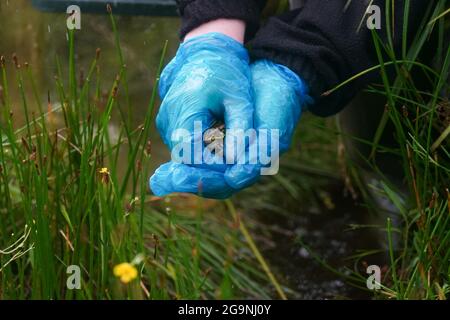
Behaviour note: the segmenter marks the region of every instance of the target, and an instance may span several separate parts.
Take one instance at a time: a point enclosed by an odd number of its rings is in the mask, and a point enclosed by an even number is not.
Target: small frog
[[[203,140],[205,144],[208,149],[209,150],[219,156],[223,155],[223,147],[225,135],[225,126],[222,122],[218,121],[211,128],[207,130],[206,131],[203,136]]]

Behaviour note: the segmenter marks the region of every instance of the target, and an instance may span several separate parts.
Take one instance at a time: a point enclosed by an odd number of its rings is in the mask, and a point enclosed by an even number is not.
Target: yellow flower
[[[121,282],[126,284],[137,278],[138,274],[137,270],[132,264],[128,263],[122,263],[115,266],[113,271],[115,276],[119,278]]]
[[[99,172],[101,174],[109,174],[109,172],[108,168],[104,167],[100,169]]]
[[[109,176],[110,174],[108,168],[104,167],[98,171],[100,175],[101,182],[105,183],[103,184],[108,184],[109,182]]]

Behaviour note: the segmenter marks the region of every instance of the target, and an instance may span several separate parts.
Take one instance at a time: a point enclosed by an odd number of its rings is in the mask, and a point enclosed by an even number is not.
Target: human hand
[[[252,156],[247,154],[248,163],[229,166],[224,173],[205,168],[196,168],[172,162],[161,167],[152,178],[152,190],[160,196],[174,192],[188,192],[211,198],[224,199],[256,182],[265,168],[272,165],[274,161],[278,161],[278,155],[287,151],[291,143],[295,128],[302,112],[302,107],[311,102],[307,92],[306,86],[298,76],[286,67],[265,60],[261,60],[254,63],[251,67],[255,104],[255,112],[254,119],[257,132],[257,139],[253,141],[258,150],[270,150],[271,163],[261,162],[260,151]],[[263,140],[262,131],[266,136]],[[272,142],[275,135],[276,141]]]
[[[163,101],[156,121],[158,129],[165,143],[171,151],[181,144],[183,148],[192,146],[193,151],[188,157],[181,155],[182,161],[172,161],[160,167],[151,178],[150,184],[153,191],[156,195],[162,195],[174,192],[199,192],[202,177],[208,182],[203,184],[206,189],[204,194],[224,198],[232,194],[232,189],[223,182],[218,185],[223,187],[221,192],[216,190],[209,177],[217,177],[216,170],[222,173],[221,180],[228,166],[213,159],[214,155],[207,153],[210,159],[205,159],[203,139],[203,134],[218,118],[224,122],[227,130],[247,130],[253,126],[253,114],[252,91],[250,83],[250,70],[247,50],[240,43],[225,35],[216,33],[209,33],[204,35],[191,38],[180,46],[176,56],[163,71],[160,82],[160,94]],[[201,146],[200,154],[194,147],[196,144]],[[185,164],[196,166],[198,171],[193,170]],[[196,123],[200,125],[200,130],[196,130]],[[180,171],[185,171],[185,175],[179,175]],[[215,162],[220,164],[205,164]]]
[[[216,120],[222,120],[225,124],[227,130],[241,129],[245,131],[253,126],[253,109],[249,62],[247,50],[240,43],[229,37],[218,33],[210,33],[190,39],[181,45],[175,57],[163,71],[160,82],[160,95],[163,101],[156,120],[157,127],[166,145],[172,150],[179,142],[181,134],[184,142],[197,143],[202,144],[202,136],[204,131],[211,127]],[[201,126],[201,130],[194,131],[196,124]],[[193,161],[189,164],[194,164],[194,159],[186,159]]]
[[[307,94],[307,87],[301,78],[287,67],[272,62],[268,60],[259,60],[251,65],[252,82],[255,106],[254,123],[258,137],[255,142],[259,151],[250,156],[248,163],[234,166],[227,171],[224,177],[228,185],[237,191],[254,184],[262,175],[272,175],[277,173],[279,156],[287,151],[290,147],[295,130],[303,109],[313,101]],[[267,150],[270,154],[270,163],[266,163],[262,158],[267,156],[261,149]],[[266,172],[263,170],[271,170]]]

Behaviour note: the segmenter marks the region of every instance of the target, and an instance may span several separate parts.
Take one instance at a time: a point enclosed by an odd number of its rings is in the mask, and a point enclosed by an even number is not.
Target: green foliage
[[[149,138],[157,96],[157,80],[154,86],[145,117],[140,126],[132,127],[132,100],[128,91],[127,71],[114,18],[110,15],[117,53],[117,77],[113,80],[107,95],[103,97],[101,88],[104,84],[98,63],[101,58],[99,49],[83,82],[78,82],[75,45],[76,31],[68,31],[68,58],[67,65],[57,59],[58,73],[55,79],[55,92],[49,93],[47,111],[43,108],[31,66],[21,65],[16,56],[12,66],[2,57],[1,67],[0,172],[0,299],[153,299],[235,297],[268,298],[270,293],[259,284],[266,280],[249,251],[242,250],[246,246],[225,206],[191,198],[180,197],[161,199],[151,197],[148,192],[148,179],[150,175],[151,145]],[[138,271],[138,277],[126,285],[113,275],[114,266],[129,261]],[[66,286],[67,268],[70,264],[81,267],[82,285],[80,290],[68,290]],[[10,98],[14,86],[20,93],[25,125],[18,128],[12,110],[17,110],[17,102]],[[7,72],[15,72],[16,85],[8,83]],[[165,46],[159,65],[157,79],[163,63]],[[118,124],[111,121],[112,117],[119,117]],[[68,76],[62,73],[68,68]]]
[[[385,284],[382,296],[399,299],[448,299],[450,280],[450,203],[449,184],[450,180],[449,93],[450,49],[448,23],[448,9],[445,1],[431,2],[417,33],[411,44],[407,44],[406,35],[408,28],[407,19],[404,20],[403,30],[405,34],[400,57],[394,50],[390,26],[394,25],[392,11],[393,1],[386,1],[387,43],[382,41],[377,31],[372,32],[379,64],[371,69],[380,71],[383,85],[374,85],[367,90],[384,97],[386,101],[386,108],[373,140],[364,142],[373,150],[365,160],[382,180],[381,187],[376,191],[394,206],[401,217],[401,225],[394,228],[392,221],[386,220],[384,227],[388,235],[389,245],[390,268],[382,282]],[[377,155],[389,153],[398,158],[403,168],[401,186],[377,165]],[[394,132],[388,133],[395,137],[396,145],[394,149],[382,146],[380,142],[388,127],[388,123],[393,126]],[[431,39],[436,39],[435,54],[434,58],[424,62],[426,48],[430,45]],[[395,77],[392,82],[387,70],[395,70]],[[396,234],[401,238],[400,244],[396,245],[394,239]],[[409,3],[405,2],[405,15],[408,15]],[[355,79],[370,70],[368,70],[348,80]]]

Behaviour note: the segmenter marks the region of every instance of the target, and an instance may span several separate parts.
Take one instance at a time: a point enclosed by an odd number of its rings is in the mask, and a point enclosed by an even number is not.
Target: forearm
[[[261,12],[265,5],[266,0],[177,0],[179,10],[182,20],[182,24],[180,32],[181,39],[184,39],[187,34],[199,27],[210,22],[220,19],[235,20],[239,20],[245,22],[245,36],[248,38],[254,35],[259,27],[260,17]]]
[[[184,39],[184,41],[188,40],[194,37],[213,32],[221,33],[230,37],[243,44],[245,35],[246,25],[245,21],[233,19],[218,19],[213,21],[207,22],[187,33]]]

